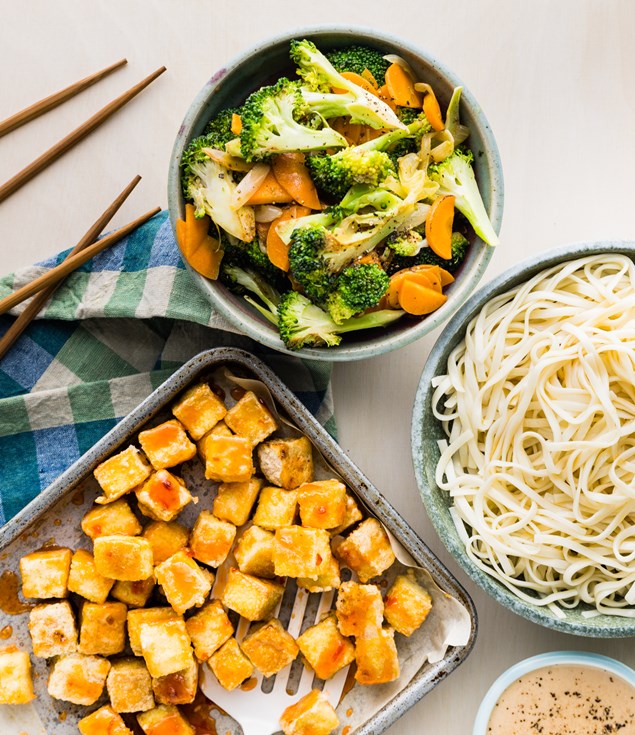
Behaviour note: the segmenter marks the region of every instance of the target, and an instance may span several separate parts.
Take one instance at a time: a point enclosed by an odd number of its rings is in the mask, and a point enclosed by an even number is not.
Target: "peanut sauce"
[[[19,597],[18,592],[20,585],[17,575],[11,571],[5,571],[0,576],[0,610],[9,615],[18,615],[30,611],[35,605],[31,603],[23,602]]]

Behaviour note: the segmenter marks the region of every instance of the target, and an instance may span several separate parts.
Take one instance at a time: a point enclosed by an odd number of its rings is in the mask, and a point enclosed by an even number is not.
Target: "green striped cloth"
[[[211,308],[192,281],[181,260],[166,212],[161,212],[126,238],[70,275],[38,318],[0,362],[0,525],[13,516],[190,357],[215,346],[237,346],[256,354],[267,363],[332,434],[335,430],[330,382],[330,364],[305,361],[266,349],[237,332]],[[0,279],[0,299],[63,260],[65,254]],[[0,316],[0,336],[9,328],[12,316]],[[10,313],[18,314],[24,304]]]

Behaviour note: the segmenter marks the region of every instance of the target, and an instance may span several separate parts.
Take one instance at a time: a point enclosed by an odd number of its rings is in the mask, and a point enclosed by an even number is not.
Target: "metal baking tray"
[[[271,393],[281,414],[285,415],[309,438],[328,464],[336,471],[367,507],[392,533],[419,565],[428,571],[438,586],[460,601],[470,613],[471,633],[466,646],[448,648],[443,659],[436,663],[425,663],[403,689],[373,716],[348,735],[379,735],[463,662],[473,647],[477,631],[477,615],[470,596],[383,496],[351,461],[340,447],[274,373],[252,354],[233,348],[217,348],[199,354],[176,372],[53,483],[0,530],[0,572],[17,573],[19,557],[45,544],[56,542],[55,533],[62,534],[65,514],[76,514],[79,505],[85,513],[100,490],[91,475],[95,467],[120,447],[130,441],[145,424],[164,412],[176,396],[191,384],[207,378],[220,368],[227,367],[237,375],[262,381]],[[86,713],[85,709],[51,699],[46,695],[33,702],[45,730],[36,721],[30,725],[19,717],[20,707],[0,707],[0,722],[6,735],[27,730],[30,735],[39,735],[43,732],[60,734],[75,733],[75,721]],[[11,628],[15,637],[25,640],[27,615],[10,616],[0,610],[0,631]],[[45,660],[32,657],[37,691],[45,691],[47,668]],[[78,542],[71,547],[80,546],[81,529],[77,528]]]

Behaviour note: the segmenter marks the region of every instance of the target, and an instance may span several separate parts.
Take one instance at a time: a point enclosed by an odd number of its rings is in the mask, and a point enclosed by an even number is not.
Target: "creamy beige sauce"
[[[504,691],[494,708],[488,724],[488,735],[615,735],[635,735],[635,688],[623,679],[603,669],[580,665],[556,665],[542,668],[520,677]]]

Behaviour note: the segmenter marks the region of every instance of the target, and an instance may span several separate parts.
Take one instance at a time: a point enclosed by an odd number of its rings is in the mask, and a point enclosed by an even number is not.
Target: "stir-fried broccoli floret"
[[[316,186],[322,191],[340,199],[354,183],[362,183],[376,186],[390,174],[394,172],[393,164],[390,157],[385,153],[378,150],[369,150],[358,146],[345,149],[333,155],[313,156],[307,158],[307,166]]]
[[[208,140],[208,147],[224,150],[227,143],[238,136],[231,131],[232,120],[233,114],[242,114],[241,108],[227,108],[219,113],[209,121],[205,129],[204,134]]]
[[[365,263],[345,268],[338,278],[336,287],[329,297],[326,304],[330,315],[334,322],[341,324],[346,320],[367,309],[376,306],[388,289],[390,279],[382,267],[374,263]]]
[[[274,323],[277,316],[277,309],[280,299],[280,294],[261,274],[254,270],[223,262],[220,273],[220,281],[226,285],[229,290],[239,295],[254,294],[265,304],[267,312],[266,317]],[[262,308],[250,298],[247,299],[263,313]]]
[[[395,254],[395,256],[391,259],[387,269],[388,274],[391,275],[400,270],[407,269],[417,265],[437,265],[452,273],[456,272],[463,261],[467,252],[469,246],[469,242],[461,233],[455,232],[452,236],[452,241],[451,245],[452,255],[451,259],[447,260],[442,258],[434,253],[430,247],[423,247],[415,256],[409,257]]]
[[[324,257],[324,253],[328,248],[328,240],[331,236],[323,226],[315,225],[309,225],[294,229],[291,236],[289,252],[290,271],[292,275],[310,299],[320,302],[324,302],[333,288],[335,281],[333,273],[329,272],[327,263]]]
[[[365,46],[349,46],[344,48],[336,50],[326,54],[326,56],[333,66],[339,72],[353,72],[361,75],[367,69],[372,75],[379,86],[383,86],[385,82],[385,74],[390,64],[379,51]]]
[[[238,241],[234,238],[223,238],[224,262],[239,267],[256,271],[278,290],[283,291],[290,286],[285,272],[271,263],[266,253],[266,249],[262,246],[256,236],[252,241],[247,243]]]
[[[409,257],[416,256],[423,246],[423,236],[416,230],[412,229],[404,232],[396,232],[392,234],[387,238],[386,243],[394,252],[397,255]]]

